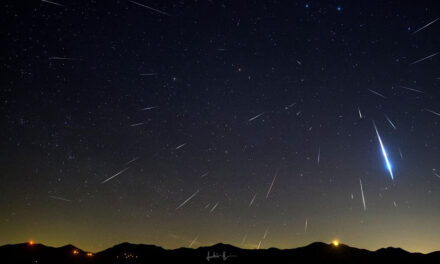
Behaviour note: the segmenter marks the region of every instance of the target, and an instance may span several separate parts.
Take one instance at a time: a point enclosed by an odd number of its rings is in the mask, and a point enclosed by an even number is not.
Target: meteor
[[[434,20],[423,26],[417,30],[412,33],[412,35],[413,35],[422,30],[433,24],[440,19],[440,18],[438,18]]]
[[[319,146],[318,152],[317,161],[317,165],[319,165],[320,161],[320,157],[321,151]]]
[[[180,208],[193,198],[199,193],[199,190],[198,190],[188,198],[177,207],[176,210]]]
[[[185,146],[187,143],[183,143],[185,144],[182,144],[176,147],[175,150],[177,150]]]
[[[54,2],[46,0],[40,0],[43,2],[55,5],[60,6],[64,6],[64,5]]]
[[[421,62],[425,60],[433,57],[437,55],[439,52],[438,52],[436,53],[435,53],[420,59],[410,64],[411,65],[413,65]]]
[[[103,184],[107,182],[112,179],[121,174],[130,168],[131,167],[128,167],[124,169],[115,174],[102,182],[100,183]]]
[[[440,116],[440,113],[436,112],[432,110],[428,109],[425,108],[425,110],[435,115]]]
[[[362,184],[361,179],[359,178],[361,193],[363,205],[364,211],[366,211],[366,205],[364,195]]]
[[[159,108],[159,106],[149,106],[151,107],[146,107],[138,110],[138,111],[142,111],[151,110],[157,108]]]
[[[132,159],[126,163],[124,164],[127,165],[139,159],[139,157],[136,157]]]
[[[368,89],[370,92],[376,95],[386,99],[386,97],[380,93],[370,89]]]
[[[396,129],[396,127],[387,115],[384,115],[387,120],[394,129]]]
[[[71,202],[71,200],[69,200],[69,199],[57,196],[49,196],[50,198],[63,201],[67,202]]]
[[[266,198],[267,199],[270,193],[276,178],[278,173],[278,171],[277,171],[274,176],[273,180],[269,188],[267,193]]]
[[[139,3],[134,1],[129,1],[132,3],[139,6],[149,9],[156,12],[164,15],[171,16],[171,15],[167,13],[157,9],[151,7],[146,5],[142,4]]]
[[[421,93],[425,93],[422,91],[417,89],[411,88],[404,86],[397,85],[399,86],[396,86],[402,89],[405,89],[411,91]]]
[[[258,194],[255,194],[249,204],[249,207],[251,207],[257,195]]]
[[[210,213],[214,212],[214,211],[217,207],[219,203],[218,201],[212,208],[210,211]]]
[[[387,153],[385,148],[383,144],[380,136],[376,126],[373,120],[373,125],[377,135],[379,141],[383,156],[385,160],[387,167],[388,170],[390,174],[392,181],[394,178],[390,162],[389,161]]]
[[[361,120],[362,118],[362,114],[359,107],[358,108],[358,113]]]
[[[247,120],[249,121],[249,122],[254,120],[258,118],[264,114],[264,112],[261,113]]]

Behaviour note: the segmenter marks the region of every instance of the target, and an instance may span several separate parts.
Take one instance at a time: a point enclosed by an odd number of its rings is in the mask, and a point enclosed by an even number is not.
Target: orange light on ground
[[[339,247],[339,241],[337,240],[333,240],[332,242],[333,246],[337,247],[338,245]]]
[[[74,251],[73,249],[73,254],[76,255],[80,254],[79,253],[79,251],[75,249]]]
[[[87,256],[91,257],[92,255],[93,257],[93,253],[89,252],[88,251]]]
[[[27,243],[31,246],[34,245],[34,241],[32,240],[31,240]]]

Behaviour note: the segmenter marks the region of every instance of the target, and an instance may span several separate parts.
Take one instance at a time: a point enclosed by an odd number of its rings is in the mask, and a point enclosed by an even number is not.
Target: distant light
[[[89,252],[88,251],[87,256],[91,257],[92,255],[93,257],[93,253]]]
[[[31,246],[35,244],[33,240],[31,240],[27,243]]]
[[[305,8],[309,8],[311,6],[309,4],[305,4]]]
[[[342,11],[342,7],[340,6],[339,6],[336,8],[338,12],[341,12]]]
[[[333,246],[337,247],[338,245],[339,247],[339,241],[337,240],[333,240],[332,242]]]
[[[78,255],[79,253],[80,252],[76,249],[74,249],[73,252],[74,255]]]

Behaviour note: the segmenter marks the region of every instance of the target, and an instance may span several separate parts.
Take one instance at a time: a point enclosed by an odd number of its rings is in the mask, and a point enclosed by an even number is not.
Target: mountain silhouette
[[[122,243],[97,253],[86,252],[72,245],[67,245],[59,248],[51,247],[40,244],[32,244],[26,243],[11,245],[0,246],[0,262],[8,264],[18,263],[69,264],[89,263],[94,264],[113,264],[122,263],[126,264],[151,263],[418,263],[440,263],[440,251],[433,252],[428,254],[416,253],[411,253],[399,248],[388,247],[373,251],[351,247],[343,244],[337,246],[320,242],[316,242],[309,245],[292,249],[279,249],[275,248],[263,249],[244,249],[230,245],[221,243],[210,246],[200,247],[196,249],[184,248],[169,250],[153,245]]]

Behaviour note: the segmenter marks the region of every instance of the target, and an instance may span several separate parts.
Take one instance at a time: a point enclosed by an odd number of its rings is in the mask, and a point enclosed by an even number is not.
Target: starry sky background
[[[317,241],[328,242],[336,238],[349,245],[374,250],[388,245],[412,251],[428,252],[440,249],[440,114],[440,87],[439,56],[412,63],[440,51],[440,21],[414,34],[417,29],[440,17],[440,3],[433,1],[232,1],[78,1],[54,0],[55,4],[41,1],[13,1],[1,3],[2,47],[1,57],[0,244],[25,242],[30,239],[53,246],[71,243],[85,250],[98,251],[121,242],[155,244],[166,248],[195,247],[222,242],[246,248],[293,248]],[[383,158],[373,120],[388,153],[394,175],[392,180]],[[363,185],[365,209],[359,182]]]

